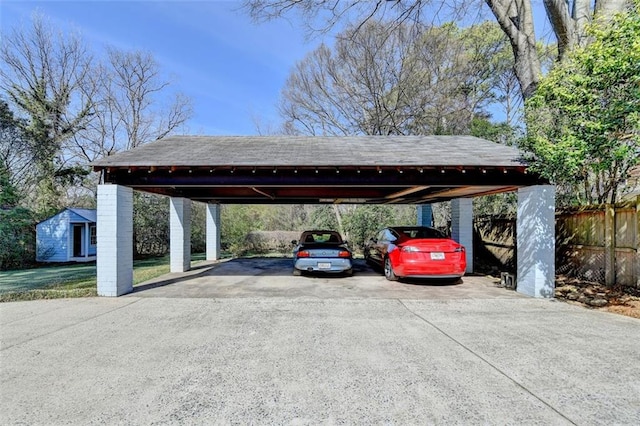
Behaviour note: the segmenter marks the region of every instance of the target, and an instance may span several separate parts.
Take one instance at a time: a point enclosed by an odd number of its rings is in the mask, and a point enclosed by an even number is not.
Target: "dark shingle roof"
[[[345,166],[477,166],[511,167],[526,166],[518,149],[470,136],[362,136],[340,137],[284,136],[173,136],[98,160],[92,163],[95,168],[137,166]]]

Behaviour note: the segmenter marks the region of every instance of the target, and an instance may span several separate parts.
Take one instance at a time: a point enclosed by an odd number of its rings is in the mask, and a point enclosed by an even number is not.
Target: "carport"
[[[186,272],[190,266],[190,226],[191,200],[207,204],[207,260],[218,260],[220,249],[220,204],[322,204],[327,203],[370,204],[395,203],[417,205],[420,224],[430,224],[430,203],[451,200],[452,237],[467,247],[468,272],[472,272],[473,197],[511,191],[518,191],[517,232],[517,291],[535,297],[553,297],[555,268],[554,261],[554,233],[555,188],[539,176],[529,172],[521,152],[517,149],[470,136],[365,136],[343,137],[279,136],[173,136],[92,162],[93,169],[101,174],[98,190],[97,223],[97,270],[98,294],[106,296],[118,296],[133,291],[133,189],[170,196],[170,260],[172,272]]]

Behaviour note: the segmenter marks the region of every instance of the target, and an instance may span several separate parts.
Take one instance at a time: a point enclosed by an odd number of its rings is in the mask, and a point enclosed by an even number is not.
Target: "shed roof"
[[[538,176],[529,172],[522,152],[517,149],[471,136],[361,136],[339,137],[283,136],[172,136],[92,162],[94,170],[103,172],[103,181],[127,186],[144,191],[214,203],[421,203],[509,191],[525,186],[546,182]]]
[[[73,208],[69,208],[67,209],[75,213],[85,219],[89,222],[97,222],[97,210],[95,209]]]
[[[50,216],[47,218],[39,222],[39,224],[50,220],[62,214],[67,211],[68,211],[91,223],[97,223],[97,211],[94,209],[76,208],[68,207],[61,210],[55,214]]]

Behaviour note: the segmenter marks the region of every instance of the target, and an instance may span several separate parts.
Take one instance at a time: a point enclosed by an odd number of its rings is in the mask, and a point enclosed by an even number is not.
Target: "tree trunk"
[[[580,24],[572,19],[571,11],[569,9],[569,3],[565,0],[544,0],[544,5],[548,19],[551,23],[557,40],[558,50],[558,60],[562,60],[570,49],[574,43],[576,34],[580,30],[576,27],[583,25],[582,30],[586,24],[581,17]],[[584,9],[585,0],[575,0],[573,10],[573,12],[578,12],[582,16]],[[589,17],[589,5],[587,0],[587,11],[586,20],[588,23]]]
[[[595,17],[607,20],[611,18],[615,13],[623,11],[629,0],[604,0],[596,1],[593,10],[591,0],[573,0],[573,8],[569,11],[569,3],[565,0],[544,0],[544,4],[547,16],[551,23],[558,42],[558,60],[562,61],[570,50],[577,46],[584,46],[588,43],[587,26]]]
[[[615,14],[624,10],[626,6],[633,2],[629,0],[596,0],[594,10],[595,10],[594,15],[597,17],[601,17],[605,19],[610,19]]]
[[[341,213],[340,214],[339,206],[335,204],[332,204],[332,206],[334,213],[336,217],[336,220],[338,224],[338,232],[343,236],[345,236]]]
[[[536,90],[541,74],[541,66],[536,47],[536,41],[530,0],[485,0],[498,22],[500,26],[510,40],[514,55],[515,63],[514,69],[520,85],[522,95],[525,100],[531,97]]]
[[[534,93],[541,75],[541,67],[536,48],[536,41],[533,23],[531,0],[485,0],[511,43],[515,60],[515,71],[519,81],[523,97],[526,100]],[[543,0],[547,16],[553,27],[558,43],[559,61],[563,60],[566,55],[573,47],[585,45],[588,41],[586,30],[587,26],[593,18],[609,19],[616,13],[624,10],[630,0],[597,0],[593,9],[590,0],[574,0],[571,11],[567,0]]]

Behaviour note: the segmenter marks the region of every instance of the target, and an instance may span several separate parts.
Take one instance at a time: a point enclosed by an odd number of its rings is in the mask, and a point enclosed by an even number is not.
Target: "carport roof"
[[[423,203],[509,191],[525,186],[546,182],[538,176],[527,172],[527,165],[518,149],[470,136],[362,136],[340,137],[284,136],[172,136],[92,162],[94,170],[103,172],[103,182],[120,184],[144,191],[208,202],[227,203]]]
[[[362,136],[340,137],[280,136],[172,136],[130,150],[106,157],[93,163],[94,167],[169,166],[377,166],[492,166],[523,167],[522,154],[518,149],[470,136]]]

